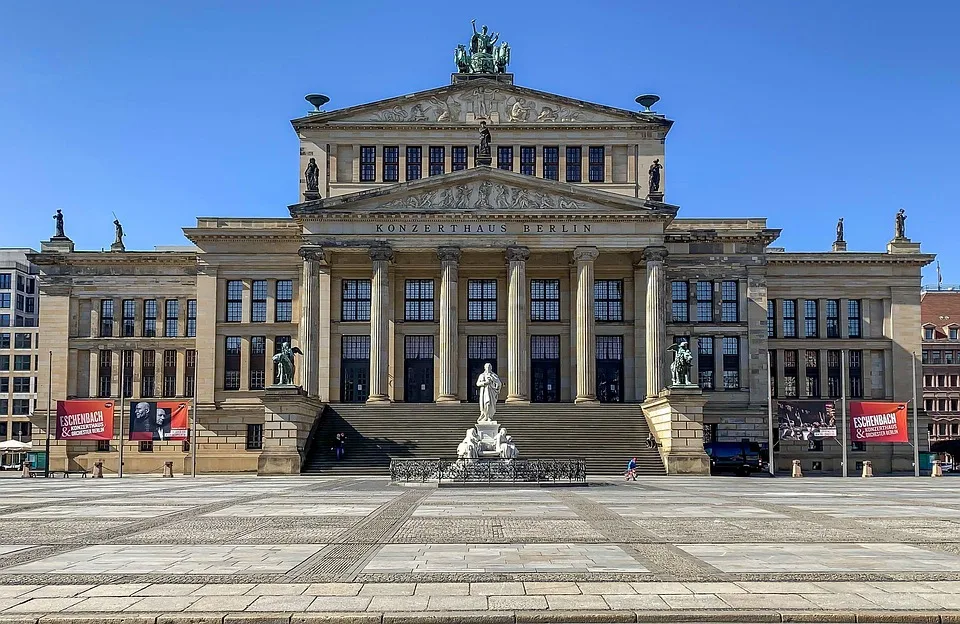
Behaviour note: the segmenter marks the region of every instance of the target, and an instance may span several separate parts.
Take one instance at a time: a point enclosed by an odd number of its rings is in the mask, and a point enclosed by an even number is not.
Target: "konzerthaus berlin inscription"
[[[688,219],[668,200],[671,180],[691,173],[670,168],[664,142],[674,122],[650,109],[657,96],[640,96],[644,110],[611,107],[519,86],[508,71],[510,48],[479,30],[456,53],[457,72],[439,88],[337,110],[321,110],[329,97],[308,95],[316,110],[291,122],[299,143],[299,202],[263,218],[204,216],[183,230],[192,247],[149,251],[77,251],[62,230],[33,259],[42,269],[42,352],[53,351],[53,398],[108,397],[135,401],[152,397],[196,397],[197,458],[200,471],[294,472],[431,454],[436,436],[453,449],[476,409],[478,376],[488,362],[502,381],[502,418],[524,453],[558,453],[545,440],[569,439],[568,453],[610,451],[586,460],[592,473],[618,470],[652,430],[663,465],[671,472],[703,472],[703,439],[766,442],[768,398],[839,397],[842,378],[850,398],[905,400],[911,396],[911,353],[919,349],[920,268],[931,260],[897,222],[885,251],[847,251],[841,234],[830,252],[789,252],[772,246],[781,233],[765,217]],[[107,442],[56,441],[50,454],[52,468],[87,467],[99,460],[115,471],[118,440]],[[188,468],[188,452],[180,442],[125,443],[126,471],[154,471],[166,460]],[[790,441],[779,445],[781,463],[800,458],[806,471],[838,469],[839,447]],[[910,469],[911,450],[870,444],[851,449],[851,462],[872,459],[875,471]],[[670,389],[670,345],[689,342],[691,387]],[[293,387],[271,388],[277,373],[273,359],[285,342],[299,349]],[[348,451],[345,465],[333,462],[334,434],[345,433]],[[43,386],[32,426],[41,440],[45,423]],[[777,210],[775,196],[761,210]]]

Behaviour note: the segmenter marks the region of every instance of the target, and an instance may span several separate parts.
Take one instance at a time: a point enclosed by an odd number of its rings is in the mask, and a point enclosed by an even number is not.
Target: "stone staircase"
[[[474,404],[443,405],[398,403],[381,405],[347,404],[328,404],[302,471],[306,474],[342,475],[386,475],[392,458],[453,458],[466,430],[476,423],[479,408]],[[665,475],[658,450],[646,448],[645,443],[649,430],[639,404],[605,404],[584,406],[562,403],[522,405],[498,404],[496,419],[513,438],[522,458],[562,458],[577,457],[586,459],[588,476],[622,474],[630,457],[637,456],[639,475]],[[347,435],[347,459],[337,462],[332,449],[334,437],[339,431]]]

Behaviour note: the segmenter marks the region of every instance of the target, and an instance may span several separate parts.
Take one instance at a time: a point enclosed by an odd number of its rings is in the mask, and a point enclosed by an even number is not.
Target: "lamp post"
[[[44,477],[48,479],[49,475],[50,435],[50,418],[52,399],[52,350],[48,352],[48,391],[46,417],[46,425],[45,456]]]

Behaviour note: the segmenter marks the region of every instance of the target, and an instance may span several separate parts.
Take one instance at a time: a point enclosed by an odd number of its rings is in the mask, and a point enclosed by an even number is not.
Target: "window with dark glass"
[[[136,304],[135,300],[130,299],[122,300],[122,337],[133,337],[135,333],[135,324]]]
[[[840,300],[826,300],[826,338],[840,338],[840,325],[839,314]]]
[[[940,364],[942,359],[942,352],[939,350],[934,350],[930,352],[931,356],[931,364]]]
[[[31,370],[31,357],[28,355],[14,355],[14,371],[27,371]]]
[[[163,351],[163,374],[162,397],[176,397],[177,368],[177,351],[172,349],[168,349]]]
[[[467,156],[468,154],[466,146],[453,146],[451,155],[452,157],[452,171],[466,170],[468,163]]]
[[[566,149],[566,181],[574,183],[582,182],[582,148],[578,146],[568,146]]]
[[[225,353],[224,376],[224,390],[239,390],[240,386],[241,352],[241,337],[235,336],[230,336],[225,338]]]
[[[808,300],[810,299],[804,301],[804,321],[805,332],[804,334],[806,338],[818,338],[818,302],[815,300]]]
[[[860,338],[862,334],[861,305],[861,300],[848,300],[848,334],[849,338]]]
[[[25,297],[21,294],[16,294],[16,310],[21,311],[25,311]]]
[[[406,181],[418,180],[422,178],[422,148],[419,146],[406,146]]]
[[[513,146],[498,146],[497,151],[497,168],[505,170],[513,170]]]
[[[602,145],[596,147],[589,147],[588,153],[589,161],[588,181],[592,182],[605,182],[605,149]]]
[[[243,282],[240,280],[227,280],[226,322],[242,322],[242,302]]]
[[[560,321],[560,281],[553,279],[532,279],[531,284],[531,321]]]
[[[125,350],[121,352],[121,390],[123,397],[130,398],[133,394],[134,364],[134,352],[131,350]]]
[[[863,398],[863,387],[862,368],[863,352],[860,350],[852,350],[848,352],[849,360],[849,372],[850,394],[850,398]]]
[[[696,295],[697,301],[696,305],[697,317],[698,322],[713,322],[713,282],[709,281],[698,281],[696,284]]]
[[[701,388],[705,390],[712,390],[715,386],[715,379],[714,341],[713,337],[702,337],[697,338],[698,364],[698,382]]]
[[[0,289],[7,289],[7,290],[11,289],[11,277],[12,277],[10,273],[0,273]]]
[[[820,398],[819,350],[806,350],[804,358],[805,362],[805,390],[806,396],[814,398]]]
[[[794,398],[798,396],[798,350],[783,350],[784,362],[784,397],[789,398]]]
[[[559,147],[555,146],[545,146],[543,149],[543,179],[559,180]]]
[[[167,299],[165,302],[165,328],[164,337],[177,337],[178,333],[179,311],[179,301],[175,299]]]
[[[360,182],[374,182],[376,179],[376,146],[360,146]]]
[[[139,452],[153,452],[153,440],[140,440],[138,447]]]
[[[828,392],[828,398],[837,398],[841,397],[841,388],[842,378],[841,367],[841,354],[840,350],[827,350],[827,370]]]
[[[595,280],[595,320],[599,322],[622,322],[623,318],[623,280]]]
[[[155,396],[155,375],[156,365],[155,358],[156,352],[153,350],[144,350],[141,354],[141,383],[140,396],[146,398]]]
[[[739,337],[723,337],[722,341],[723,375],[724,389],[740,389],[740,364]]]
[[[252,282],[251,295],[251,322],[256,323],[264,323],[267,319],[267,280],[255,280]]]
[[[22,399],[14,398],[12,401],[12,415],[30,415],[30,399]],[[15,425],[20,423],[14,423]]]
[[[31,377],[13,377],[13,393],[27,393],[31,392]],[[9,378],[4,377],[2,381],[9,381]],[[9,390],[4,390],[2,391],[6,392]]]
[[[15,333],[14,342],[14,349],[30,349],[32,342],[32,334],[28,333],[21,333],[17,332],[19,333]],[[7,342],[9,347],[9,334],[5,334],[8,336]]]
[[[196,367],[196,350],[188,349],[185,353],[184,389],[185,396],[195,396]]]
[[[0,371],[10,371],[10,355],[0,355]]]
[[[405,285],[405,321],[434,321],[434,280],[406,280]]]
[[[11,337],[10,333],[0,333],[0,349],[9,349],[11,344],[10,337]]]
[[[734,280],[721,281],[721,322],[739,322],[739,315],[738,282]]]
[[[775,300],[769,299],[767,305],[767,332],[768,338],[776,338],[775,307]]]
[[[98,357],[98,397],[110,397],[112,389],[112,350],[100,350]]]
[[[197,300],[193,299],[187,300],[187,337],[196,337],[197,317]]]
[[[275,312],[275,322],[292,322],[293,290],[293,284],[292,280],[276,280],[276,287]]]
[[[152,299],[150,300],[145,300],[143,304],[144,312],[142,334],[145,337],[156,337],[157,309],[157,301]]]
[[[247,424],[246,441],[246,450],[262,450],[263,430],[263,424],[256,423],[258,424]]]
[[[442,146],[429,146],[429,176],[441,175],[445,173],[445,148]]]
[[[496,280],[468,280],[468,321],[497,321],[497,284]]]
[[[0,327],[10,327],[10,314],[0,314]],[[0,294],[0,297],[2,297],[2,294]],[[1,304],[0,307],[4,307]]]
[[[10,378],[8,377],[4,376],[0,378],[0,394],[4,394],[10,392]],[[3,397],[0,401],[7,401]]]
[[[782,308],[783,338],[797,338],[796,315],[796,300],[782,300]]]
[[[536,172],[536,146],[520,146],[520,173],[524,175],[534,176]]]
[[[114,307],[114,302],[110,299],[101,300],[100,311],[100,337],[111,337],[113,333]]]
[[[17,286],[17,290],[22,291],[26,290],[25,289],[25,284],[24,279],[22,275],[17,275],[17,281],[16,279]]]
[[[672,303],[672,322],[689,322],[689,302],[688,283],[685,281],[674,281],[671,283]]]
[[[265,388],[266,371],[265,367],[266,355],[266,336],[252,336],[250,340],[250,382],[249,386],[251,390],[261,390]]]
[[[0,293],[0,308],[11,308],[11,293]]]
[[[341,320],[346,321],[370,321],[371,280],[343,280],[342,285]]]
[[[109,452],[111,449],[110,444],[111,446],[111,440],[97,440],[97,452]]]
[[[25,301],[25,313],[31,314],[35,312],[36,300],[34,297],[27,297]]]
[[[399,181],[399,146],[383,147],[382,180],[385,182],[395,182]]]

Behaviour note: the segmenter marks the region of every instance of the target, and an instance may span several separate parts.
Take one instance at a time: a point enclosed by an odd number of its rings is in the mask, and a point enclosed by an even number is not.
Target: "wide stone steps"
[[[303,468],[303,473],[333,475],[386,475],[392,458],[453,458],[466,430],[476,423],[479,408],[474,404],[439,405],[398,403],[385,405],[331,404],[326,407],[319,430]],[[523,405],[498,404],[496,419],[513,438],[523,458],[583,458],[587,463],[588,476],[622,474],[630,457],[637,456],[639,474],[654,475],[665,474],[658,451],[646,447],[645,443],[649,430],[639,404],[580,405],[556,403]],[[335,434],[345,432],[347,439],[347,455],[345,460],[336,462],[333,450]]]

